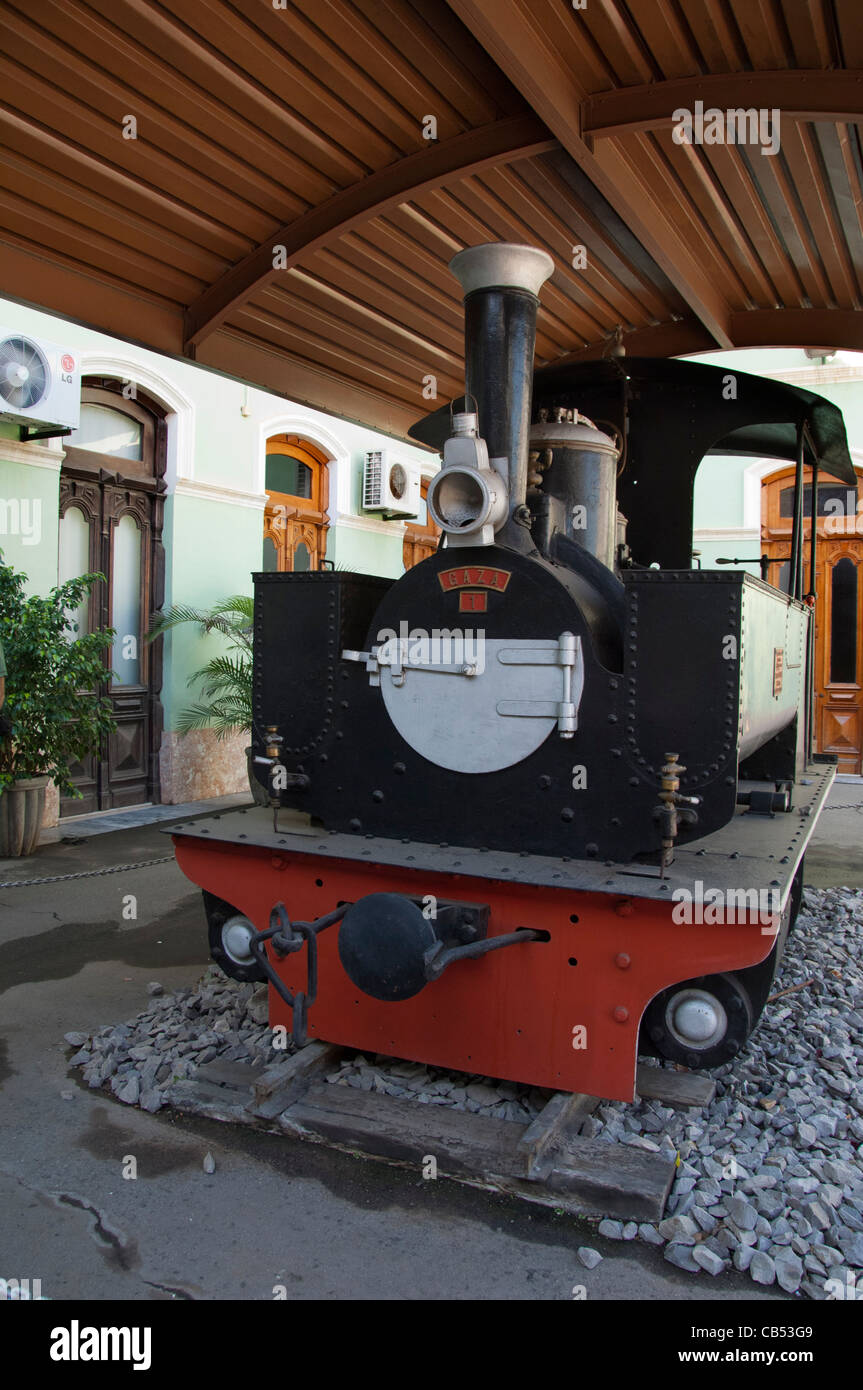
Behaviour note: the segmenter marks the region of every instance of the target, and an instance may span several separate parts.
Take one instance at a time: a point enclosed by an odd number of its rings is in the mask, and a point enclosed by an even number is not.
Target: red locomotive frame
[[[309,1012],[308,1035],[371,1053],[381,1053],[454,1070],[627,1101],[634,1098],[639,1025],[649,1001],[667,987],[688,978],[734,970],[763,961],[776,941],[754,913],[738,924],[678,924],[672,920],[673,902],[516,883],[297,853],[273,853],[263,847],[202,840],[174,835],[178,865],[191,881],[231,903],[261,931],[268,927],[271,908],[281,900],[293,920],[313,920],[339,904],[379,891],[489,904],[491,936],[529,927],[547,932],[550,937],[455,964],[420,994],[400,1002],[382,1002],[360,991],[342,970],[334,927],[319,936],[319,998]],[[282,959],[269,951],[270,962],[292,993],[305,988],[306,950]],[[292,1028],[292,1010],[270,988],[270,1025]]]

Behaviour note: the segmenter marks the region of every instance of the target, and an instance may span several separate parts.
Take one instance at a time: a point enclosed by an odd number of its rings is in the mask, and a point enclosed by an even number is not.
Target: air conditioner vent
[[[376,512],[389,519],[402,518],[415,518],[419,516],[421,503],[421,484],[419,468],[415,463],[400,459],[387,449],[366,452],[363,481],[363,510],[371,512]]]
[[[0,419],[27,426],[78,428],[80,415],[80,368],[77,354],[56,344],[21,333],[0,328]]]

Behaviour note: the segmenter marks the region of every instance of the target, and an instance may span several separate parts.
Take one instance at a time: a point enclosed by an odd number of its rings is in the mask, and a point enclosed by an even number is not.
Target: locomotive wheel
[[[205,891],[203,895],[208,924],[209,945],[211,958],[228,977],[243,982],[265,982],[267,977],[249,950],[248,943],[250,937],[256,933],[256,929],[250,921],[229,904],[213,896]]]
[[[690,979],[663,991],[651,1001],[644,1015],[643,1031],[657,1055],[692,1068],[711,1069],[731,1060],[737,1055],[748,1037],[754,1023],[752,1003],[740,980],[732,973]]]
[[[794,879],[774,946],[764,961],[731,973],[690,980],[669,988],[652,1000],[645,1012],[641,1034],[644,1050],[692,1068],[712,1069],[734,1059],[758,1022],[768,997],[789,936],[795,923],[802,902],[804,863],[802,858]]]

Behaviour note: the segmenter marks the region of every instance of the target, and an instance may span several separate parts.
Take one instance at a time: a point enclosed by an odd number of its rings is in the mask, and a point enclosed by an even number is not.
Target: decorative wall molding
[[[19,441],[8,439],[0,439],[0,459],[7,462],[22,463],[32,467],[42,468],[59,474],[65,454],[63,447],[57,444],[41,443],[34,441]]]
[[[194,498],[247,508],[263,513],[267,502],[267,495],[250,493],[217,484],[204,483],[180,477],[176,482],[175,495]]]
[[[863,381],[863,366],[840,364],[828,365],[808,365],[797,368],[787,368],[780,370],[758,372],[757,375],[770,379],[784,381],[790,384],[804,386],[815,386],[857,381]]]
[[[404,520],[396,519],[389,521],[378,519],[372,516],[347,514],[339,516],[337,522],[339,529],[354,530],[374,534],[396,537],[401,540],[406,524]]]
[[[760,527],[742,527],[694,529],[693,534],[693,541],[760,541]]]

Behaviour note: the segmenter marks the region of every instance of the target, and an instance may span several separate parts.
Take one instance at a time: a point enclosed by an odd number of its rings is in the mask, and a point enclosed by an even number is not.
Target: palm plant
[[[176,723],[177,731],[183,733],[210,728],[221,741],[236,732],[249,732],[252,727],[252,666],[253,598],[236,594],[218,602],[204,612],[185,604],[177,604],[152,618],[148,637],[150,641],[182,624],[194,624],[202,637],[217,632],[228,640],[228,650],[214,657],[188,677],[187,686],[199,685],[198,700],[179,713]]]

